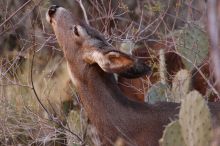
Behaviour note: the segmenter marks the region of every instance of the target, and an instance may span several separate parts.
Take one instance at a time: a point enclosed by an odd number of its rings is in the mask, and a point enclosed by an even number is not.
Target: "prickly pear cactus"
[[[183,62],[185,66],[188,70],[190,70],[194,67],[193,64],[198,65],[208,56],[208,45],[209,45],[207,36],[205,32],[200,27],[196,26],[185,26],[181,31],[180,30],[176,36],[177,40],[177,52],[181,54],[184,57]],[[190,61],[192,62],[189,62]]]
[[[181,127],[179,121],[177,120],[178,121],[174,121],[167,125],[163,133],[162,139],[160,139],[159,144],[160,142],[160,146],[186,146],[186,145],[183,138],[181,130]]]
[[[208,146],[210,145],[211,137],[211,118],[208,106],[202,96],[196,91],[191,91],[182,102],[180,111],[179,116],[179,121],[182,128],[182,132],[184,140],[185,141],[187,146]]]
[[[172,83],[171,96],[170,95],[171,101],[176,102],[180,102],[181,100],[182,99],[187,95],[191,87],[191,77],[190,73],[186,70],[183,69],[179,71],[175,76]]]

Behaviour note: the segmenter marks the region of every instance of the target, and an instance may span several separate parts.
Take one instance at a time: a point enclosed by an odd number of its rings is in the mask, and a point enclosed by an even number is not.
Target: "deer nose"
[[[51,18],[55,13],[57,9],[58,8],[60,7],[56,5],[52,5],[49,9],[48,14]]]

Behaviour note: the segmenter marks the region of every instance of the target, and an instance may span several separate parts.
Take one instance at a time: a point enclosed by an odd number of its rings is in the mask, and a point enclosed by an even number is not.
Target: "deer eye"
[[[77,26],[74,26],[73,29],[75,35],[79,37],[80,36],[78,30]]]

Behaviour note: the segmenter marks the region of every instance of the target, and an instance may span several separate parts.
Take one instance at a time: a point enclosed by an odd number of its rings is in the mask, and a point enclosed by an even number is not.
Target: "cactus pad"
[[[193,64],[198,65],[208,56],[208,45],[209,45],[207,36],[205,32],[200,28],[197,26],[185,26],[182,31],[180,31],[179,35],[175,36],[178,38],[177,41],[177,52],[179,53],[183,56],[188,59],[189,60],[184,59],[183,58],[183,62],[185,66],[188,70],[190,70],[194,67]],[[188,62],[188,60],[192,61],[190,62]]]
[[[183,138],[181,131],[181,127],[178,120],[176,121],[174,121],[167,125],[163,133],[163,136],[161,140],[160,138],[160,146],[186,146],[186,145]]]
[[[179,121],[182,128],[182,132],[185,143],[186,141],[187,146],[208,146],[210,145],[211,137],[211,117],[208,106],[202,96],[196,91],[191,91],[182,102],[179,117]]]
[[[188,93],[190,89],[191,81],[191,77],[190,73],[186,70],[180,70],[176,75],[173,80],[172,85],[172,90],[171,88],[172,93],[171,100],[176,102],[180,102],[183,97],[185,97]]]
[[[166,84],[161,83],[163,82],[158,82],[156,83],[150,88],[145,96],[145,102],[154,103],[158,101],[167,101],[167,95],[169,92],[169,86]]]

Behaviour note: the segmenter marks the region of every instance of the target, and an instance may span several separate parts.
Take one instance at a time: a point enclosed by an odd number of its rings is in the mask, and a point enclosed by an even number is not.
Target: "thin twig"
[[[48,114],[49,118],[53,119],[52,118],[52,117],[48,110],[47,109],[41,101],[36,91],[33,80],[33,71],[34,61],[35,55],[35,51],[33,51],[33,53],[31,65],[31,81],[32,89],[34,93],[37,100],[46,113]],[[42,46],[42,48],[43,48],[46,43],[45,42]]]
[[[79,4],[83,12],[84,16],[84,18],[87,24],[90,25],[86,11],[84,6],[82,2],[82,0],[76,0]]]
[[[1,27],[7,22],[21,10],[28,4],[33,0],[30,0],[25,3],[12,14],[3,22],[0,26]]]

